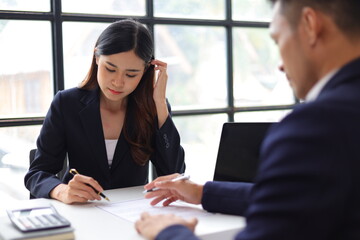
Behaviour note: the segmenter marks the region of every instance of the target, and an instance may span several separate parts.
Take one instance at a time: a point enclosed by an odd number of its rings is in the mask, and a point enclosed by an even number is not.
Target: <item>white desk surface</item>
[[[94,239],[119,240],[138,240],[143,239],[136,231],[134,227],[134,223],[123,219],[109,213],[95,206],[95,205],[100,203],[98,201],[81,204],[68,205],[55,200],[45,199],[36,199],[27,201],[39,201],[51,202],[60,214],[67,218],[75,229],[75,236],[77,240],[90,240]],[[240,231],[245,225],[245,220],[243,217],[220,214],[215,214],[209,216],[200,218],[195,233],[202,239],[210,240],[227,239],[233,239],[236,233]],[[104,191],[104,193],[113,203],[130,200],[138,199],[143,197],[143,186],[138,187],[124,188]],[[0,215],[6,215],[5,209],[8,207],[15,207],[24,201],[15,202],[10,206],[1,206]]]

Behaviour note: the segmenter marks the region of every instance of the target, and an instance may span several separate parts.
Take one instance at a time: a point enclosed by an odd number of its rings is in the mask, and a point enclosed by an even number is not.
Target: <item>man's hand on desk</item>
[[[189,220],[185,220],[172,214],[164,215],[154,215],[152,216],[147,213],[143,213],[138,221],[136,221],[135,226],[137,232],[147,239],[155,239],[155,238],[161,231],[167,227],[172,225],[179,224],[183,225],[187,227],[192,231],[194,232],[196,226],[198,222],[196,218],[193,218]]]
[[[200,204],[201,202],[203,190],[203,185],[197,184],[189,180],[170,181],[181,175],[179,174],[172,174],[165,176],[159,177],[152,182],[144,186],[145,190],[149,190],[155,188],[155,187],[160,189],[146,193],[145,198],[155,198],[151,201],[151,205],[155,205],[163,200],[166,200],[163,202],[163,206],[167,206],[173,202],[179,200],[186,201],[184,202],[195,204]]]
[[[194,204],[200,204],[201,202],[203,190],[203,185],[198,184],[186,179],[171,181],[180,176],[180,174],[174,174],[170,175],[159,177],[152,182],[144,186],[145,190],[150,190],[156,188],[158,189],[146,193],[145,198],[155,198],[151,201],[151,205],[156,205],[164,199],[163,206],[167,206],[173,202],[179,200]],[[143,213],[140,219],[135,223],[135,227],[139,234],[148,239],[154,239],[162,230],[171,225],[180,224],[186,226],[193,232],[198,222],[196,218],[190,220],[186,220],[180,217],[173,215],[154,215],[152,216],[147,213]]]
[[[104,191],[97,181],[90,177],[79,174],[76,174],[73,178],[68,184],[60,184],[53,189],[50,193],[50,197],[52,198],[68,204],[79,202],[86,202],[90,200],[101,200],[101,197],[93,190],[95,189],[100,192]]]

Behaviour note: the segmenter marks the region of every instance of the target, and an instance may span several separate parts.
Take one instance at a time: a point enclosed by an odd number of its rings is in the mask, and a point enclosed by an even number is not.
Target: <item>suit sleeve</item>
[[[193,232],[189,229],[186,227],[182,225],[173,225],[166,228],[158,234],[155,240],[170,240],[168,239],[175,240],[199,240],[199,238],[195,236]]]
[[[66,153],[65,148],[65,141],[63,121],[63,117],[61,111],[61,94],[60,92],[56,94],[44,121],[40,134],[37,140],[37,149],[34,160],[30,165],[29,170],[25,176],[25,186],[35,198],[50,198],[49,194],[52,189],[61,183],[61,180],[56,177],[56,174],[62,169]]]
[[[166,175],[174,173],[182,173],[185,171],[184,152],[183,148],[180,144],[180,137],[176,127],[171,117],[171,108],[169,103],[167,101],[169,111],[169,115],[163,125],[160,129],[156,128],[155,139],[155,153],[151,156],[151,160],[155,167],[156,171],[159,176]]]
[[[224,213],[225,214],[239,215],[243,216],[248,207],[249,203],[249,196],[253,185],[252,183],[232,182],[207,182],[204,186],[202,200],[202,205],[204,209],[210,212]]]

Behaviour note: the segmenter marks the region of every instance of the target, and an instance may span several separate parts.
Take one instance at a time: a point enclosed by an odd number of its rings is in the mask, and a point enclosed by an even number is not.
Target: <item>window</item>
[[[232,0],[232,19],[238,21],[262,21],[269,22],[271,18],[271,9],[268,5],[266,1],[262,0]]]
[[[53,95],[52,76],[52,53],[50,23],[39,21],[5,20],[0,20],[0,50],[1,54],[0,63],[1,68],[0,75],[0,100],[2,104],[0,106],[0,118],[12,118],[30,116],[44,116],[48,108]],[[33,33],[36,28],[36,34]]]
[[[142,0],[102,0],[101,2],[94,0],[61,0],[62,4],[62,8],[63,12],[70,13],[82,13],[115,15],[128,16],[132,17],[137,16],[144,16],[146,13],[145,5],[146,7],[146,1]]]
[[[226,67],[227,63],[226,52],[225,27],[199,26],[171,25],[160,24],[156,24],[154,28],[156,52],[155,57],[163,60],[168,63],[168,78],[167,96],[172,104],[174,110],[198,109],[226,107],[227,103],[227,93],[226,82],[227,76]]]
[[[294,104],[294,97],[284,74],[280,73],[277,67],[280,61],[278,53],[274,43],[268,35],[267,29],[253,28],[235,27],[233,30],[233,39],[234,79],[234,98],[235,106],[243,107],[254,106],[281,105]]]
[[[226,114],[211,114],[209,115],[187,116],[174,117],[174,121],[179,131],[181,138],[182,145],[185,150],[186,172],[190,173],[192,180],[204,183],[207,181],[212,180],[216,162],[217,154],[222,126],[223,123],[227,121],[227,117]]]
[[[90,67],[95,44],[96,41],[101,32],[107,27],[108,23],[78,22],[63,22],[63,44],[64,66],[64,77],[65,89],[70,88],[78,86],[80,82],[84,79]]]
[[[24,0],[0,0],[0,9],[3,10],[23,11],[32,11],[45,12],[49,12],[50,10],[50,1],[48,0],[38,0],[34,1]]]
[[[273,110],[269,111],[249,111],[239,112],[235,114],[235,122],[277,122],[281,120],[283,118],[290,113],[290,110]]]
[[[290,112],[296,102],[292,92],[284,76],[276,69],[280,61],[277,49],[268,35],[268,27],[271,11],[267,1],[261,0],[105,0],[100,2],[92,0],[39,0],[35,1],[21,0],[0,0],[0,67],[0,170],[0,181],[0,191],[6,192],[9,199],[18,199],[27,198],[28,194],[23,185],[23,176],[28,167],[28,154],[30,149],[34,147],[44,118],[54,94],[59,90],[75,87],[83,80],[89,68],[95,42],[101,31],[110,23],[117,19],[130,18],[138,19],[152,30],[155,43],[155,57],[168,63],[168,76],[167,96],[172,106],[173,118],[181,136],[181,143],[185,150],[187,171],[195,181],[204,182],[212,179],[223,122],[231,121],[248,122],[277,121]],[[4,180],[11,176],[17,179],[19,187],[15,189],[8,186]]]
[[[155,17],[183,18],[186,19],[212,19],[221,20],[225,19],[225,0],[181,0],[183,1],[175,0],[154,0],[154,13]]]
[[[0,193],[6,193],[0,195],[6,198],[2,201],[9,201],[24,199],[29,199],[29,194],[24,185],[24,176],[28,169],[29,165],[29,151],[36,147],[35,142],[40,130],[41,126],[38,125],[34,126],[5,127],[0,127]]]

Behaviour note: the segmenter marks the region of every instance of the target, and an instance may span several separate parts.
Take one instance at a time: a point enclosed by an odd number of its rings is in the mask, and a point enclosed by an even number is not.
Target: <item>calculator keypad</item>
[[[50,214],[46,215],[32,216],[22,217],[18,219],[18,220],[25,229],[30,230],[39,230],[44,229],[62,227],[71,225],[69,223],[66,219],[65,219],[58,215],[53,214]]]

